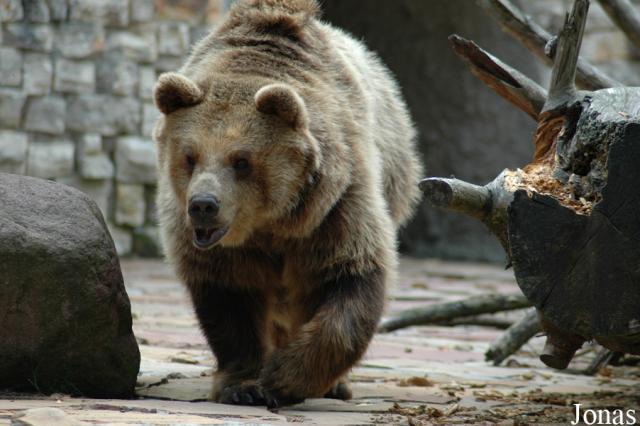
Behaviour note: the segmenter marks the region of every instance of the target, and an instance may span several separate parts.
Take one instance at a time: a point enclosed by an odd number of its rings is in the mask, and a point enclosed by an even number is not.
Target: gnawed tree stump
[[[492,182],[485,186],[474,185],[454,179],[429,178],[420,183],[427,199],[437,206],[467,213],[483,221],[503,244],[521,290],[539,311],[542,328],[547,332],[547,343],[541,358],[548,366],[564,369],[585,340],[594,339],[610,350],[640,354],[640,88],[618,87],[579,93],[575,87],[576,73],[584,64],[578,57],[589,4],[589,0],[577,0],[553,48],[554,66],[548,95],[536,84],[468,41],[454,35],[451,40],[456,51],[479,77],[498,93],[538,121],[533,162],[519,170],[505,170]],[[496,7],[495,15],[504,17],[507,9],[512,16],[524,16],[505,0],[479,0],[486,8]],[[593,87],[617,83],[598,72],[599,80]],[[519,31],[512,18],[507,28],[512,33]],[[539,96],[546,96],[542,109]],[[526,19],[528,31],[534,25]]]

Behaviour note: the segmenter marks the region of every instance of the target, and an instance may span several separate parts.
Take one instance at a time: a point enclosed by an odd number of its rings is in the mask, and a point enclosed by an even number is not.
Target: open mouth
[[[204,249],[209,248],[217,243],[228,232],[229,228],[228,226],[223,226],[218,228],[195,228],[194,235],[194,244],[197,248]]]

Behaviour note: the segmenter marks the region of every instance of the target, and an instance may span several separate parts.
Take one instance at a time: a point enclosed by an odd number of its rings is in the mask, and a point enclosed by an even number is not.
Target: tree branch
[[[427,200],[434,206],[451,210],[467,214],[482,220],[490,213],[491,203],[491,193],[486,187],[474,185],[454,178],[437,178],[433,177],[424,179],[419,184],[420,188],[424,193]]]
[[[636,47],[640,49],[640,16],[633,5],[627,0],[598,0],[603,9],[611,19],[625,34]]]
[[[411,326],[438,323],[456,318],[525,308],[532,305],[523,295],[495,295],[477,296],[463,300],[427,306],[408,310],[401,312],[396,316],[385,321],[380,326],[379,331],[384,333]]]
[[[454,34],[448,37],[454,50],[470,68],[473,74],[504,98],[536,120],[546,101],[547,92],[541,86],[518,71],[482,49],[472,41],[466,39]]]
[[[495,341],[491,345],[485,354],[485,359],[492,362],[496,366],[502,363],[504,360],[517,351],[530,339],[541,330],[541,328],[536,310],[532,309],[523,317],[511,326]]]
[[[534,22],[508,0],[476,0],[479,6],[483,8],[486,12],[500,24],[504,31],[511,35],[547,64],[551,65],[554,54],[554,49],[549,49],[547,54],[545,48],[551,39],[550,34]],[[590,90],[595,90],[623,85],[619,82],[614,80],[585,60],[578,58],[577,81],[582,88]]]
[[[575,0],[571,13],[566,16],[564,25],[559,35],[547,101],[544,106],[543,111],[553,110],[562,105],[566,105],[574,101],[576,97],[576,90],[575,83],[577,64],[589,7],[589,0]]]

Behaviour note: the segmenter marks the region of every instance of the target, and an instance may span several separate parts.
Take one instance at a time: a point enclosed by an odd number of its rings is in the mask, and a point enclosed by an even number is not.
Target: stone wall
[[[120,254],[156,255],[158,251],[154,212],[155,148],[150,136],[158,112],[152,101],[152,89],[158,73],[178,68],[195,40],[199,39],[219,16],[220,0],[0,0],[0,171],[53,179],[77,187],[95,199],[106,218]]]
[[[24,174],[61,181],[83,190],[96,200],[106,217],[120,254],[157,255],[157,232],[154,215],[155,150],[150,134],[158,113],[152,102],[152,87],[159,72],[177,69],[192,46],[220,16],[220,12],[231,0],[0,0],[0,171]],[[440,137],[426,105],[441,88],[436,85],[431,90],[411,86],[428,84],[424,75],[443,63],[443,57],[433,51],[406,53],[408,46],[395,46],[387,32],[365,40],[375,48],[389,47],[389,60],[405,61],[391,66],[408,68],[419,58],[413,74],[420,78],[403,80],[403,89],[410,99],[413,114],[420,127],[429,172],[455,173],[459,177],[482,183],[499,172],[501,167],[516,166],[528,160],[530,129],[512,123],[486,130],[488,149],[478,144],[479,126],[456,126],[455,139]],[[483,228],[469,219],[439,212],[424,206],[410,229],[412,242],[402,246],[412,254],[473,259],[500,260],[503,256],[501,249]],[[584,55],[615,78],[631,85],[640,85],[640,62],[637,54],[596,3],[592,1],[583,50]],[[554,32],[560,27],[571,0],[514,0],[548,30]],[[425,8],[422,0],[402,1],[408,13],[403,18],[408,25],[399,28],[404,37],[417,38],[408,31],[424,31],[417,22],[437,19],[432,9],[448,2],[437,3]],[[468,73],[461,62],[452,57],[446,74],[459,70],[468,80],[469,98],[493,100],[494,95]],[[485,112],[484,108],[473,109],[460,98],[454,99],[442,97],[457,108],[455,118],[459,123],[471,123]],[[504,148],[491,136],[500,128],[509,133],[514,126],[527,134],[517,140],[518,147]],[[537,60],[524,49],[517,47],[507,49],[517,55],[514,63],[537,64]],[[345,26],[363,19],[361,7],[352,14],[334,20]],[[454,28],[460,17],[453,7],[448,15],[437,18]],[[441,39],[424,44],[425,49],[447,49],[445,33]],[[472,18],[495,25],[479,11]],[[335,2],[325,0],[328,13]],[[378,25],[370,25],[369,30],[381,32]],[[439,61],[419,59],[436,55]],[[504,103],[499,111],[513,108]],[[500,113],[495,119],[511,117]]]

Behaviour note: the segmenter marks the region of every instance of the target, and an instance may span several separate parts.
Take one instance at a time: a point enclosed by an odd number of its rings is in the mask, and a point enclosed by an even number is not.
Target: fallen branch
[[[485,295],[483,296],[477,296],[458,301],[439,304],[402,311],[394,317],[383,322],[378,330],[384,333],[411,326],[420,325],[432,324],[457,318],[496,312],[526,308],[532,305],[523,295]]]
[[[471,41],[454,34],[448,37],[456,54],[470,67],[471,71],[487,85],[505,99],[529,115],[536,121],[546,100],[547,92],[541,86],[518,71],[487,52]]]
[[[500,318],[487,314],[488,315],[465,317],[457,318],[436,323],[436,325],[453,327],[456,326],[476,326],[489,327],[504,330],[508,329],[514,322],[506,318]]]
[[[544,49],[551,39],[551,35],[527,16],[508,0],[477,0],[478,4],[493,18],[499,23],[504,30],[520,42],[544,62],[551,65],[556,49]],[[608,76],[584,59],[578,58],[577,81],[580,86],[589,90],[596,90],[611,87],[622,86],[622,84]]]
[[[625,34],[632,43],[638,48],[640,48],[640,16],[633,5],[627,0],[599,0],[600,5],[611,19]]]
[[[592,376],[596,374],[603,368],[607,366],[616,354],[617,353],[606,348],[601,348],[594,359],[588,367],[584,370],[583,374]]]
[[[460,180],[453,178],[434,178],[423,179],[419,185],[424,194],[426,199],[434,206],[451,210],[467,214],[476,218],[482,220],[490,213],[491,205],[491,193],[486,187],[476,185]]]
[[[501,335],[495,342],[493,342],[485,354],[485,359],[492,362],[496,366],[500,364],[507,358],[521,348],[526,342],[537,334],[541,329],[537,312],[532,308],[525,316],[508,328],[506,332]]]

